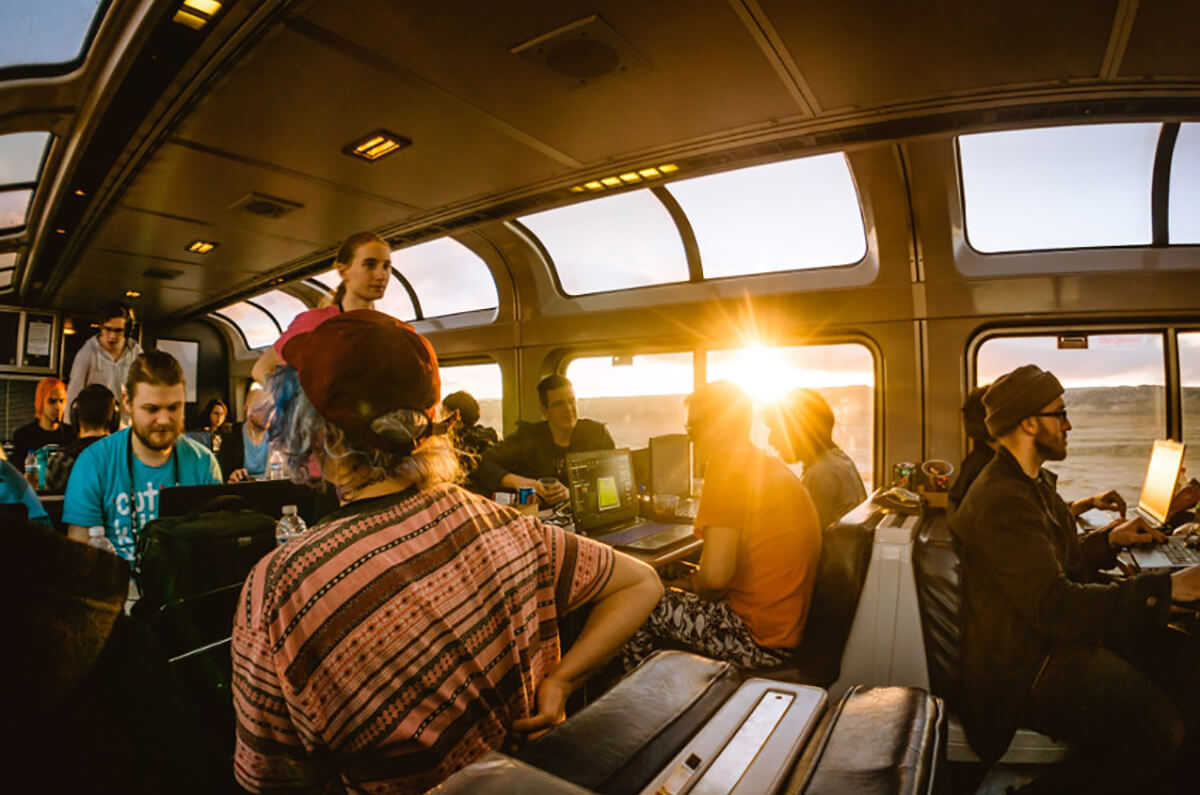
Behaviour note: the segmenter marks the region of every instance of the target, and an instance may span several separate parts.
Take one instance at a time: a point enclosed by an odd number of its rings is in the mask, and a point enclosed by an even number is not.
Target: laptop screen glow
[[[1184,444],[1170,440],[1155,440],[1139,502],[1139,508],[1160,523],[1164,523],[1168,517],[1169,505],[1174,494],[1185,448]]]

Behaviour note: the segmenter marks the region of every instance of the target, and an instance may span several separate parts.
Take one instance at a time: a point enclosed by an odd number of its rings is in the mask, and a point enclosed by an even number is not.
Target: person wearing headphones
[[[141,346],[132,338],[133,312],[127,305],[118,301],[110,301],[103,306],[101,312],[102,317],[97,335],[86,342],[76,355],[70,371],[66,401],[66,405],[72,405],[83,389],[92,384],[103,384],[113,394],[121,408],[120,423],[122,427],[129,424],[129,417],[121,400],[122,388],[132,363],[142,352]]]

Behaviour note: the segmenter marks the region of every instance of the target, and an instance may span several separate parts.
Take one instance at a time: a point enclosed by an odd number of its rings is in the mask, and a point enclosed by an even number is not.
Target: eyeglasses
[[[1053,417],[1058,419],[1060,423],[1066,423],[1068,420],[1068,413],[1065,408],[1060,410],[1051,412],[1042,412],[1036,413],[1030,416],[1045,417]]]

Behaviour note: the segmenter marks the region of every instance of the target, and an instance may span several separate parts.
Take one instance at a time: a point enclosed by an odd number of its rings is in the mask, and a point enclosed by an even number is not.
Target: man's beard
[[[180,434],[180,428],[172,426],[165,427],[157,426],[142,427],[135,423],[132,427],[132,431],[146,448],[159,452],[165,451],[171,448]],[[152,440],[151,433],[156,433],[160,436],[165,433],[169,433],[169,440],[165,442]]]
[[[1067,456],[1067,445],[1065,435],[1062,439],[1061,447],[1057,445],[1053,437],[1048,433],[1044,434],[1039,432],[1034,441],[1036,451],[1044,460],[1053,461],[1057,461],[1064,460]]]

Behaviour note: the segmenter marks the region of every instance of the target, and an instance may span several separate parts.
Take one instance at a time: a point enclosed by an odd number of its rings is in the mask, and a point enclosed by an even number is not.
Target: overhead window
[[[1181,125],[1174,149],[1170,175],[1168,209],[1169,242],[1173,244],[1200,244],[1200,123],[1186,123]]]
[[[667,188],[684,210],[699,245],[703,274],[708,278],[846,265],[859,261],[866,254],[866,237],[859,201],[846,157],[841,152],[779,162],[671,183]]]
[[[793,389],[814,388],[828,401],[835,418],[833,440],[854,461],[867,487],[873,483],[875,366],[872,352],[860,343],[840,343],[825,345],[781,346],[753,346],[730,350],[716,350],[707,352],[707,381],[730,380],[745,390],[755,403],[758,414],[751,439],[761,447],[767,448],[767,428],[761,417],[764,409]]]
[[[966,135],[958,138],[967,239],[975,249],[987,253],[1049,249],[1150,244],[1151,240],[1151,191],[1153,166],[1161,124],[1136,123],[1057,127]]]
[[[618,447],[642,448],[646,446],[649,438],[657,435],[683,433],[686,420],[685,398],[694,390],[693,354],[688,352],[612,356],[589,356],[571,359],[564,374],[571,380],[578,402],[579,416],[605,422]]]
[[[536,235],[549,254],[563,290],[571,296],[667,283],[688,281],[689,274],[685,251],[677,227],[662,203],[648,189],[604,197],[523,217],[518,220]]]
[[[501,369],[498,363],[483,363],[462,365],[443,365],[439,367],[442,398],[459,391],[468,392],[480,405],[480,425],[495,429],[499,435],[503,436],[503,385]]]
[[[1032,363],[1055,374],[1065,388],[1064,397],[1071,429],[1068,433],[1068,452],[1066,460],[1047,462],[1046,467],[1058,474],[1058,489],[1065,499],[1074,500],[1116,487],[1130,505],[1137,503],[1152,441],[1166,432],[1165,377],[1162,334],[1137,333],[1133,334],[1086,334],[998,337],[989,338],[979,346],[976,363],[976,385],[985,385],[1019,366]]]
[[[0,289],[7,289],[11,287],[14,279],[16,259],[16,252],[4,252],[0,254]]]
[[[404,276],[412,286],[420,304],[422,317],[428,318],[479,310],[493,309],[498,306],[498,296],[494,280],[490,270],[481,258],[465,246],[450,238],[442,238],[395,251],[390,254],[393,268]]]
[[[214,314],[233,324],[242,335],[248,348],[257,349],[272,344],[281,335],[281,329],[267,312],[244,301],[223,308]]]
[[[408,292],[398,280],[393,278],[389,282],[383,298],[375,303],[375,309],[404,321],[410,321],[416,319],[416,313]],[[331,293],[335,292],[342,280],[336,269],[315,275],[312,279],[327,288]]]
[[[255,305],[271,314],[279,328],[287,330],[295,316],[309,309],[304,303],[295,297],[280,290],[275,290],[256,296],[252,300]]]
[[[26,226],[29,206],[42,160],[50,135],[46,132],[25,132],[0,135],[0,231],[14,231]]]
[[[0,69],[13,66],[50,65],[74,61],[81,55],[93,26],[97,12],[104,3],[100,0],[5,0],[0,6],[0,29],[4,30],[4,46],[0,51]]]
[[[1178,334],[1179,361],[1182,392],[1180,403],[1182,410],[1182,441],[1186,444],[1185,459],[1184,463],[1189,477],[1200,477],[1200,332],[1187,332]]]

